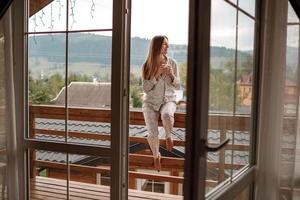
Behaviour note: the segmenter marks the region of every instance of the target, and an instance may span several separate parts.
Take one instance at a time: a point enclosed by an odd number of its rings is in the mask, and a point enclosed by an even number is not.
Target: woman
[[[171,134],[174,122],[174,113],[176,109],[176,102],[175,89],[180,89],[180,83],[176,61],[166,56],[169,48],[168,39],[166,36],[155,36],[151,41],[146,59],[142,67],[142,75],[144,96],[143,109],[145,122],[149,133],[147,139],[154,158],[154,166],[159,172],[161,168],[160,158],[161,158],[159,150],[158,125],[159,113],[161,117],[166,137],[166,147],[168,151],[171,151],[173,147],[173,142]]]

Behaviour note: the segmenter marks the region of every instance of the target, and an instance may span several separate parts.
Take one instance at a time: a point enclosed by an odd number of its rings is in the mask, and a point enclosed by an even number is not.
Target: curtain
[[[5,192],[4,198],[7,199],[15,200],[20,199],[19,196],[18,172],[17,147],[16,143],[17,141],[16,137],[15,102],[14,86],[13,69],[13,44],[12,19],[11,8],[8,9],[4,16],[0,21],[0,39],[1,37],[0,44],[0,69],[1,73],[0,78],[0,150],[2,153],[2,158],[0,158],[0,172],[1,174],[1,166],[5,165],[5,172],[0,175],[2,180],[2,188],[5,188],[4,192]],[[2,195],[0,198],[4,197]]]
[[[261,77],[259,119],[257,172],[256,199],[261,200],[269,199],[276,200],[293,200],[300,199],[300,139],[299,90],[300,86],[299,49],[299,20],[296,13],[292,13],[288,0],[266,0],[262,8],[262,23],[263,27],[262,31],[261,62],[262,69]]]

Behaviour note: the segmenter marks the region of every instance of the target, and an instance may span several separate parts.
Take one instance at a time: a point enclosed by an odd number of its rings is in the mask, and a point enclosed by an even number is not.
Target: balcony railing
[[[150,151],[145,150],[142,152],[133,154],[129,153],[129,178],[134,180],[138,178],[159,181],[169,182],[178,188],[178,184],[183,182],[183,177],[179,176],[179,172],[183,172],[184,166],[184,158],[166,157],[162,157],[161,162],[163,171],[169,171],[171,175],[162,175],[137,172],[136,169],[153,169],[153,158],[151,155]],[[38,134],[43,135],[62,136],[66,135],[65,131],[36,128],[36,118],[45,119],[66,120],[66,110],[64,107],[39,105],[31,105],[29,108],[29,129],[30,137],[33,138]],[[232,130],[237,131],[248,132],[250,128],[250,118],[246,116],[211,115],[209,117],[209,130],[216,130],[220,132],[220,140],[226,138],[226,132]],[[218,171],[218,180],[207,180],[207,186],[214,187],[220,182],[224,180],[226,169],[240,169],[245,165],[241,164],[225,163],[225,150],[245,151],[248,152],[250,146],[241,144],[232,144],[227,146],[219,152],[219,161],[208,161],[207,164],[208,169],[214,169]],[[111,112],[109,109],[79,108],[72,107],[68,109],[68,119],[76,121],[93,122],[109,123],[111,119]],[[97,167],[69,164],[71,171],[84,173],[88,172],[97,173],[109,173],[111,167],[107,166],[95,166]],[[67,135],[70,137],[101,140],[111,140],[110,135],[106,133],[89,133],[74,131],[70,131]],[[66,164],[40,160],[36,160],[34,155],[33,157],[32,164],[32,172],[37,167],[43,168],[62,169],[67,169]],[[145,125],[143,114],[140,110],[133,111],[130,111],[130,125]],[[179,128],[185,128],[185,113],[175,113],[175,120],[174,127]],[[128,138],[129,142],[142,143],[147,144],[147,141],[145,137],[131,137]],[[174,140],[174,146],[185,146],[185,141],[183,140]],[[161,146],[165,144],[164,139],[160,139]],[[161,120],[158,124],[162,125]]]

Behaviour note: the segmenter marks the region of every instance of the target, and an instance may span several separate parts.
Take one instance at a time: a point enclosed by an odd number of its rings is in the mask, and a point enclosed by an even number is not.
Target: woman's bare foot
[[[161,169],[161,156],[160,155],[156,158],[154,158],[154,168],[159,172]]]
[[[172,151],[173,145],[173,141],[171,137],[167,138],[166,139],[166,147],[168,151]]]

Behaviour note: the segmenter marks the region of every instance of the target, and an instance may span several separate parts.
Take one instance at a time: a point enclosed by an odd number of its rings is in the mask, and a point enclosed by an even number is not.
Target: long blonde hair
[[[165,36],[163,35],[160,35],[153,37],[151,41],[148,49],[148,53],[144,63],[143,62],[142,69],[142,78],[145,80],[149,80],[153,78],[157,72],[160,66],[159,56],[160,56],[163,43],[165,39],[167,40],[169,39]]]

